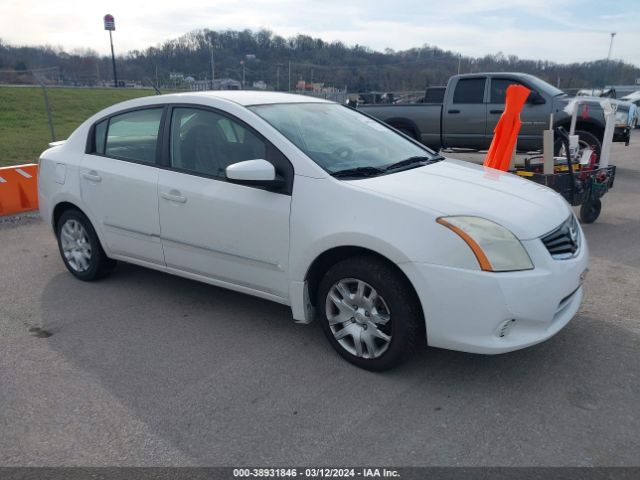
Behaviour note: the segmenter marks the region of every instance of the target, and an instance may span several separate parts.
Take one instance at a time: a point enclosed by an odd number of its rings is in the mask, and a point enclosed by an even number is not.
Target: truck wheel
[[[581,152],[585,148],[589,148],[594,149],[599,158],[601,151],[601,143],[595,135],[587,131],[581,130],[576,130],[575,133],[579,138],[579,148]],[[554,143],[554,156],[560,156],[565,157],[564,145],[557,138]]]
[[[396,366],[411,353],[416,345],[424,341],[424,321],[418,304],[404,278],[391,266],[375,257],[366,255],[351,258],[341,261],[330,268],[321,281],[318,291],[317,303],[319,316],[324,333],[333,347],[344,359],[357,366],[368,370],[379,371],[386,370]]]
[[[601,211],[602,204],[600,199],[594,199],[586,202],[581,206],[580,211],[580,218],[583,223],[588,224],[592,223],[598,218]]]

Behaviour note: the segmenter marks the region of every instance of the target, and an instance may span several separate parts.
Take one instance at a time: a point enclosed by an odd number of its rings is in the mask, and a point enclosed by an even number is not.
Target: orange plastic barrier
[[[16,166],[4,167],[0,167],[0,215],[7,215],[38,209],[38,197],[37,182],[38,164],[26,164]]]
[[[494,136],[491,145],[484,162],[484,166],[504,171],[508,170],[516,144],[521,125],[520,117],[520,113],[530,93],[529,89],[521,85],[511,85],[507,87],[506,94],[505,110],[502,115],[494,130]]]

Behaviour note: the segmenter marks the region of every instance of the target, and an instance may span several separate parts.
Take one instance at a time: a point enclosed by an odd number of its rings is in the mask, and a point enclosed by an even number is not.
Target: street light
[[[610,35],[611,36],[609,49],[608,53],[606,66],[604,80],[603,89],[603,91],[606,86],[609,68],[613,42],[616,32],[611,32]]]

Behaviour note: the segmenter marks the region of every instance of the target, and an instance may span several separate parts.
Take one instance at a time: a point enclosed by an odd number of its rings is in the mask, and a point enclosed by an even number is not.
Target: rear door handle
[[[452,109],[448,110],[448,113],[451,114],[459,114],[460,112],[460,110],[455,109]]]
[[[102,179],[102,177],[92,170],[92,171],[87,172],[82,174],[82,177],[92,182],[100,182]]]
[[[187,198],[183,196],[179,192],[175,190],[171,190],[170,192],[164,192],[160,194],[162,198],[172,202],[179,203],[183,204],[187,202]]]
[[[490,114],[502,114],[503,112],[503,110],[490,110]]]

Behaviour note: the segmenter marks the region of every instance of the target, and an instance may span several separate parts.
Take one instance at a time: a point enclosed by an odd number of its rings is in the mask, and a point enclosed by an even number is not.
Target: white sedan
[[[394,366],[419,344],[485,354],[508,352],[544,341],[562,329],[578,311],[583,295],[582,283],[589,254],[580,226],[567,203],[553,191],[516,176],[440,156],[375,119],[340,105],[311,97],[274,93],[238,91],[178,94],[141,98],[114,105],[89,118],[63,143],[46,150],[40,158],[39,195],[41,214],[55,231],[63,261],[70,272],[81,280],[97,280],[110,272],[118,259],[289,305],[294,319],[305,324],[317,317],[336,352],[355,365],[376,371]]]

